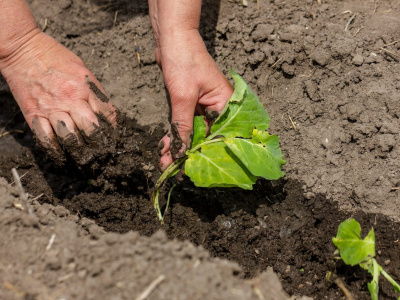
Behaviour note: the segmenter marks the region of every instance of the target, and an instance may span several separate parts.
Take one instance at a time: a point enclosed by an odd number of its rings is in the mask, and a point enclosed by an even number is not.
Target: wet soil
[[[190,242],[205,248],[212,257],[224,258],[239,264],[242,269],[234,276],[241,283],[250,278],[261,279],[267,267],[272,267],[288,295],[303,295],[321,299],[343,299],[343,291],[332,281],[337,275],[357,300],[368,298],[367,282],[372,278],[364,271],[344,265],[333,258],[334,247],[331,241],[340,223],[348,217],[354,217],[361,223],[364,235],[373,225],[377,239],[378,260],[395,279],[400,280],[399,205],[399,100],[400,78],[397,74],[400,24],[400,8],[395,1],[321,1],[288,2],[282,1],[250,2],[247,9],[234,2],[203,1],[202,33],[210,52],[225,73],[232,67],[249,82],[271,115],[271,132],[280,136],[282,149],[287,161],[285,178],[277,182],[259,181],[251,192],[234,189],[199,189],[186,181],[174,189],[165,225],[159,225],[149,199],[152,186],[159,175],[157,144],[168,126],[168,103],[162,77],[153,57],[154,48],[150,23],[143,4],[122,1],[117,4],[66,0],[55,4],[49,1],[30,1],[39,25],[47,19],[46,31],[83,58],[87,65],[101,81],[113,102],[127,115],[120,127],[121,138],[114,151],[87,168],[79,169],[71,162],[60,169],[35,150],[33,139],[5,86],[0,89],[0,127],[3,131],[20,130],[0,139],[0,175],[11,181],[10,169],[17,166],[27,192],[42,203],[67,208],[92,239],[105,239],[103,231],[86,220],[93,220],[107,232],[126,233],[132,230],[139,233],[142,240],[161,230],[171,239]],[[381,283],[381,299],[394,299],[391,286]],[[111,247],[96,255],[108,257],[116,248]],[[159,237],[165,245],[182,245]],[[40,215],[39,203],[36,212],[41,221],[48,213]],[[156,277],[144,272],[149,282]],[[161,248],[149,246],[151,254]],[[125,235],[112,235],[123,241]],[[89,241],[78,242],[84,248]],[[66,270],[68,264],[62,264],[61,270]],[[332,272],[331,281],[325,278]],[[142,60],[136,60],[138,51]]]

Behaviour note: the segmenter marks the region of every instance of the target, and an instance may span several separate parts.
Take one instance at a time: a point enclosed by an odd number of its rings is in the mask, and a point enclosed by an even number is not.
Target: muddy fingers
[[[37,116],[32,119],[32,128],[33,136],[39,149],[47,155],[52,161],[58,165],[62,166],[66,161],[65,154],[58,141],[48,120],[44,118],[38,117]]]

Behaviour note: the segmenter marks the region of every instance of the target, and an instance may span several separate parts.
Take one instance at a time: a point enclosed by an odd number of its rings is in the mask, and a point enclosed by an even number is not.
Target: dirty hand
[[[96,115],[103,115],[115,128],[116,124],[116,112],[115,108],[94,76],[85,66],[81,59],[56,41],[36,28],[36,30],[29,32],[29,38],[19,45],[7,56],[0,59],[0,69],[8,84],[26,120],[42,147],[48,150],[56,158],[63,158],[63,150],[70,153],[73,158],[79,159],[79,151],[84,145],[96,143],[100,136],[100,125]]]
[[[233,92],[232,87],[209,54],[199,33],[198,30],[191,30],[175,36],[160,36],[159,45],[156,50],[156,59],[163,72],[165,82],[168,89],[171,101],[172,112],[171,127],[170,133],[165,136],[160,142],[161,155],[160,168],[164,170],[176,159],[184,156],[186,151],[190,148],[193,128],[193,120],[195,112],[206,117],[210,121],[214,120],[222,110]]]
[[[172,111],[171,132],[160,141],[161,154],[160,169],[164,170],[177,158],[184,156],[186,150],[190,148],[194,113],[204,114],[211,119],[216,117],[217,113],[221,112],[227,101],[233,93],[232,87],[223,75],[209,54],[199,33],[199,26],[202,0],[187,1],[183,0],[149,0],[149,13],[156,42],[156,49],[155,54],[157,63],[163,71],[164,79],[170,95]]]

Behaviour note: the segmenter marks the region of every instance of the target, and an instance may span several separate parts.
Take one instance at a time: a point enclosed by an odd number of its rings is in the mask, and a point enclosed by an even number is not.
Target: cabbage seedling
[[[212,125],[208,134],[203,116],[194,117],[193,139],[191,149],[187,151],[185,157],[176,160],[165,170],[156,183],[152,196],[153,205],[160,220],[164,221],[159,205],[159,193],[164,181],[178,173],[181,167],[185,162],[185,173],[197,187],[239,187],[243,189],[251,190],[258,177],[262,177],[269,180],[275,180],[285,175],[280,167],[287,162],[283,159],[279,144],[279,138],[275,135],[271,135],[266,131],[269,126],[270,117],[257,97],[239,75],[232,71],[231,75],[236,83],[234,92],[221,113]],[[169,202],[170,194],[169,192],[167,206]]]
[[[372,300],[378,300],[379,288],[378,281],[381,274],[392,284],[395,292],[400,292],[400,286],[377,262],[375,258],[375,238],[374,229],[372,228],[364,239],[361,238],[361,226],[355,219],[347,219],[339,225],[337,236],[332,239],[340,254],[341,259],[348,265],[354,266],[358,264],[361,267],[369,272],[373,277],[372,281],[368,284],[368,288]]]

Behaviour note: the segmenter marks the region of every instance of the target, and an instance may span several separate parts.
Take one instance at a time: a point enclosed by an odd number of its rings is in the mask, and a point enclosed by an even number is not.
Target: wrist
[[[164,33],[160,33],[158,37],[158,43],[157,47],[164,49],[162,50],[167,50],[170,48],[183,47],[183,46],[191,48],[195,46],[204,45],[204,43],[198,29],[188,29],[186,30],[180,29],[172,32]]]
[[[0,0],[0,62],[5,62],[17,54],[30,39],[40,31],[37,26],[34,18],[25,0]]]
[[[197,28],[192,30],[183,30],[177,31],[173,33],[160,35],[158,41],[156,52],[159,56],[158,58],[162,65],[167,61],[172,62],[179,63],[179,61],[191,61],[195,64],[195,61],[203,56],[202,54],[208,54],[208,52],[201,36]]]
[[[149,0],[149,13],[157,45],[159,44],[159,38],[164,36],[173,37],[178,37],[183,35],[187,32],[198,31],[200,22],[201,0],[193,0],[189,1],[175,0],[168,1],[158,0]]]
[[[25,52],[29,51],[29,49],[33,48],[36,42],[35,41],[38,35],[42,34],[41,30],[36,27],[28,31],[23,34],[18,35],[18,37],[9,40],[2,45],[0,51],[0,70],[2,70],[8,66],[13,64],[21,58]]]

